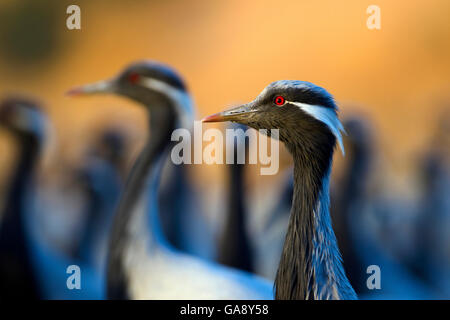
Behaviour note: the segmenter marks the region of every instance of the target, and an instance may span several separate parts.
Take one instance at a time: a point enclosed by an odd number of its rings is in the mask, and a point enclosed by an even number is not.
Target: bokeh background
[[[67,30],[65,9],[72,1],[1,1],[0,84],[1,94],[20,92],[39,97],[52,121],[58,142],[51,162],[65,161],[64,157],[72,157],[89,137],[94,123],[110,118],[132,128],[138,128],[136,135],[138,141],[146,125],[141,110],[128,101],[114,97],[97,97],[81,101],[66,98],[63,92],[75,85],[109,77],[132,61],[145,58],[159,60],[175,67],[185,78],[197,104],[199,117],[222,109],[230,104],[252,99],[270,82],[281,79],[298,79],[310,81],[328,89],[340,103],[343,116],[349,110],[360,110],[370,116],[376,128],[377,139],[393,183],[402,185],[416,151],[428,143],[436,119],[449,99],[450,41],[447,15],[450,5],[446,0],[378,1],[382,17],[381,30],[369,30],[366,26],[366,8],[372,3],[365,1],[349,1],[344,4],[333,1],[310,2],[304,1],[152,1],[136,0],[127,2],[116,0],[76,1],[81,8],[82,30]]]
[[[270,82],[282,79],[306,80],[322,86],[334,95],[340,107],[342,118],[357,113],[369,119],[374,137],[377,187],[381,192],[400,195],[406,198],[416,196],[418,187],[417,160],[430,144],[436,133],[438,121],[449,114],[450,96],[450,30],[448,20],[450,2],[446,0],[371,1],[353,0],[342,2],[329,0],[317,1],[252,1],[144,0],[124,1],[114,0],[78,1],[24,0],[1,0],[0,8],[0,98],[12,94],[21,94],[38,99],[49,116],[51,127],[40,169],[45,181],[58,180],[67,169],[78,165],[88,148],[93,144],[100,131],[109,126],[120,127],[127,136],[127,162],[134,160],[147,135],[147,122],[144,110],[135,103],[117,96],[99,96],[76,99],[65,97],[64,93],[73,86],[111,77],[132,61],[143,59],[157,60],[173,66],[185,79],[197,105],[197,119],[237,103],[251,100]],[[199,190],[210,193],[208,215],[220,215],[221,194],[226,177],[222,166],[201,166],[193,167]],[[281,176],[263,177],[256,174],[258,167],[250,167],[248,183],[256,199],[270,199],[271,192]],[[4,187],[14,158],[14,144],[5,131],[0,132],[0,182]],[[67,30],[66,25],[66,9],[71,3],[81,6],[81,30]],[[368,30],[366,7],[376,3],[381,9],[381,30]],[[282,170],[290,165],[289,155],[283,150]],[[342,156],[336,152],[336,168],[332,175],[338,175]]]

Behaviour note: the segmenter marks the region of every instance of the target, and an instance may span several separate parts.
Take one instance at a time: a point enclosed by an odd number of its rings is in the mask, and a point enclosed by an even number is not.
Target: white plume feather
[[[336,138],[338,142],[340,148],[343,155],[345,155],[344,145],[343,144],[341,132],[346,134],[345,130],[343,126],[339,120],[336,113],[333,109],[317,105],[313,105],[297,102],[286,101],[296,106],[311,116],[325,124],[330,130]]]

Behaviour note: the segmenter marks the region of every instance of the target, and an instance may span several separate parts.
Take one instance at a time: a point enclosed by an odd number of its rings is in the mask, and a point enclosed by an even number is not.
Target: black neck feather
[[[308,137],[308,133],[302,132],[290,134],[295,142],[285,141],[293,157],[294,163],[294,191],[289,224],[278,270],[275,278],[275,299],[306,299],[312,284],[310,282],[315,280],[311,277],[314,249],[313,238],[317,224],[314,213],[317,207],[324,180],[328,178],[335,140],[330,132],[315,132]]]

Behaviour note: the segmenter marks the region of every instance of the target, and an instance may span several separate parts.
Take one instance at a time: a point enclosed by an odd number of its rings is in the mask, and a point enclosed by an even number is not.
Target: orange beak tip
[[[202,119],[202,122],[219,122],[223,121],[223,117],[220,113],[216,113],[208,116]]]

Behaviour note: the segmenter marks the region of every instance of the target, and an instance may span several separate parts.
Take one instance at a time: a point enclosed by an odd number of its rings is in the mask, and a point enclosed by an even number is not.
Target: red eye
[[[136,84],[138,82],[140,77],[139,74],[135,73],[131,73],[128,77],[129,82],[133,84]]]
[[[279,106],[281,106],[285,104],[285,98],[281,96],[276,96],[274,100],[274,103]]]

